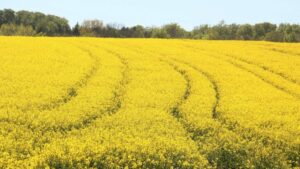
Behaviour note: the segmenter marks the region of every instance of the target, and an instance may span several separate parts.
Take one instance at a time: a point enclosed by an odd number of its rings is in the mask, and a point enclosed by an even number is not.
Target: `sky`
[[[9,8],[15,10],[22,10],[37,11],[64,17],[69,20],[70,24],[74,26],[77,22],[81,23],[85,19],[97,19],[101,20],[105,23],[116,23],[128,26],[133,26],[139,24],[145,26],[160,26],[169,23],[177,23],[190,30],[195,26],[202,24],[216,24],[223,20],[227,23],[250,23],[250,24],[267,21],[274,23],[300,23],[300,0],[205,0],[131,0],[59,0],[0,0],[0,9]]]

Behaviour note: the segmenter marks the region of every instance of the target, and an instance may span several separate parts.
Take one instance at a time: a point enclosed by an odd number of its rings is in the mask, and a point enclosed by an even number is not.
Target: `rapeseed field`
[[[300,44],[242,41],[208,41],[184,40],[74,38],[0,37],[0,168],[219,168],[300,168]]]

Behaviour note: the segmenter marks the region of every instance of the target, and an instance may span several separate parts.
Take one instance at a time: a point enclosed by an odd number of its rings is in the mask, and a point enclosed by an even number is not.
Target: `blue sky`
[[[77,21],[81,22],[85,19],[98,19],[102,20],[106,23],[117,23],[132,26],[138,24],[146,26],[157,26],[172,22],[175,22],[180,24],[187,29],[191,29],[200,24],[215,24],[224,19],[228,23],[254,23],[266,21],[277,23],[285,22],[296,23],[300,23],[300,0],[205,0],[146,0],[61,0],[0,0],[0,9],[9,8],[16,10],[21,10],[40,11],[49,14],[53,14],[64,17],[69,20],[71,25],[74,25]]]

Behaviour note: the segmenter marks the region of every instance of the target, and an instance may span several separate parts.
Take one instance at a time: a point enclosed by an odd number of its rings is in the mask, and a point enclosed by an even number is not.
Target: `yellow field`
[[[286,44],[261,42],[172,40],[69,38],[40,38],[0,37],[0,168],[295,168],[300,167],[300,44]]]

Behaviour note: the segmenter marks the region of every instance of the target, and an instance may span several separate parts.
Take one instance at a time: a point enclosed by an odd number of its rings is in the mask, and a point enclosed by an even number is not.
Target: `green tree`
[[[21,25],[17,27],[17,30],[15,34],[19,36],[33,36],[37,34],[33,28],[31,27],[33,26],[27,26]]]
[[[274,24],[270,24],[272,23],[264,22],[266,23],[261,23],[255,24],[253,28],[254,34],[254,39],[258,40],[262,40],[265,39],[266,34],[270,33],[268,32],[272,32],[276,31],[277,26]]]
[[[144,38],[145,37],[144,34],[145,31],[143,26],[139,25],[132,27],[131,31],[132,29],[132,36],[130,37],[140,38]]]
[[[176,23],[173,23],[165,25],[161,28],[169,35],[170,38],[184,38],[185,36],[186,31],[177,24]]]
[[[25,11],[19,11],[17,12],[16,13],[16,24],[20,25],[22,24],[27,26],[28,25],[34,26],[33,25],[33,15],[35,15],[31,12]]]
[[[284,38],[284,34],[282,32],[276,31],[272,31],[274,32],[270,32],[266,34],[265,39],[265,40],[269,41],[278,42],[283,42]]]
[[[207,24],[205,25],[201,25],[194,28],[192,32],[192,37],[195,39],[208,39],[206,38],[209,33],[210,28],[211,29]]]
[[[237,38],[243,40],[249,40],[253,39],[253,37],[254,33],[251,25],[249,24],[243,24],[245,25],[240,25],[237,31]]]
[[[157,28],[152,28],[151,33],[151,38],[170,38],[170,36],[165,29]]]
[[[80,36],[80,27],[79,23],[75,23],[77,24],[73,27],[72,31],[72,35],[76,36]]]
[[[16,34],[17,30],[17,26],[14,24],[2,24],[0,30],[0,35],[8,36],[12,36]]]
[[[2,23],[5,24],[15,23],[15,12],[13,10],[9,9],[4,9],[2,13]]]
[[[4,13],[1,9],[0,11],[0,27],[4,22],[3,13]]]

